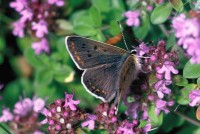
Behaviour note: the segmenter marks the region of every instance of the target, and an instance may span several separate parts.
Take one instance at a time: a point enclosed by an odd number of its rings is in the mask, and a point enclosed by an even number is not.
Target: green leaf
[[[104,129],[99,129],[101,130],[93,130],[88,132],[88,134],[108,134],[108,131]]]
[[[17,38],[17,43],[19,47],[19,48],[21,51],[22,53],[25,49],[29,48],[30,48],[30,47],[33,42],[33,41],[30,37],[26,36],[22,38]]]
[[[61,96],[58,94],[60,90],[58,87],[52,86],[40,85],[36,85],[35,88],[35,94],[38,96],[36,97],[47,98],[48,96],[48,100],[46,100],[50,103],[51,103],[57,99],[60,98],[64,97],[62,96]],[[62,94],[63,96],[63,93]]]
[[[85,24],[79,24],[81,25],[76,25],[73,30],[75,34],[77,34],[81,36],[92,36],[96,34],[97,32],[95,28],[89,25]]]
[[[176,41],[174,33],[171,33],[168,38],[166,45],[166,50],[168,50],[177,43],[176,42]]]
[[[97,35],[96,33],[95,37],[91,37],[91,39],[97,40],[103,42],[107,41],[106,40],[106,39],[103,33],[99,30],[98,29]]]
[[[124,11],[124,1],[122,0],[111,0],[111,3],[113,8],[117,8]]]
[[[80,25],[81,24],[85,24],[92,25],[93,23],[91,19],[89,18],[91,17],[88,18],[89,15],[87,10],[80,10],[82,11],[78,11],[72,14],[72,18],[71,16],[73,26]]]
[[[120,33],[120,29],[119,26],[116,21],[111,21],[110,24],[109,33],[113,36],[114,36]]]
[[[12,134],[9,130],[9,128],[6,124],[0,123],[0,129],[1,127],[0,132],[2,134]]]
[[[4,61],[4,56],[0,54],[0,66]]]
[[[58,19],[57,18],[56,23],[58,27],[58,30],[57,28],[56,32],[58,35],[62,35],[71,34],[73,29],[73,25],[68,21],[63,19]]]
[[[47,85],[51,83],[53,79],[53,74],[52,70],[51,70],[48,68],[43,68],[39,69],[36,73],[36,83],[40,85]]]
[[[138,127],[141,128],[145,127],[147,125],[147,121],[145,120],[140,120],[140,123]]]
[[[183,70],[183,77],[188,78],[199,78],[200,76],[200,64],[191,64],[190,61],[188,61],[185,66]]]
[[[190,101],[188,96],[189,96],[190,91],[196,88],[196,84],[189,84],[187,85],[183,88],[182,88],[180,92],[181,93],[178,97],[177,95],[177,102],[182,105],[188,105]]]
[[[4,50],[6,45],[5,44],[5,37],[4,39],[1,35],[0,38],[0,51],[3,51]]]
[[[182,0],[169,0],[173,7],[177,12],[181,12],[184,8],[184,6]]]
[[[143,14],[141,18],[142,22],[141,20],[141,25],[138,27],[133,27],[134,33],[136,37],[136,38],[143,39],[146,37],[149,31],[150,27],[149,17],[148,14],[145,13],[146,14]]]
[[[155,109],[156,109],[155,105],[152,104],[148,110],[148,115],[151,120],[153,124],[157,125],[161,125],[163,120],[163,114],[161,111],[160,115],[158,115],[155,113]]]
[[[3,91],[3,96],[2,94],[3,98],[3,101],[6,102],[4,105],[6,104],[6,106],[13,106],[18,100],[20,95],[22,95],[22,90],[24,89],[21,89],[20,85],[18,80],[16,80],[11,82],[7,85],[6,85],[5,89]],[[12,95],[12,100],[11,98]]]
[[[100,11],[101,12],[108,12],[110,9],[110,1],[108,0],[91,0],[93,6],[97,7]]]
[[[25,48],[24,55],[26,59],[29,64],[36,68],[42,67],[43,65],[42,61],[38,58],[38,55],[35,55],[35,54],[32,48],[27,48],[26,50]]]
[[[89,14],[93,22],[94,26],[98,27],[102,25],[102,20],[101,15],[99,11],[96,7],[91,7],[89,10]]]
[[[173,80],[177,86],[186,86],[188,84],[188,80],[181,75],[175,75],[173,78]]]
[[[57,64],[56,68],[55,66],[53,71],[54,77],[54,79],[58,81],[58,82],[62,82],[62,83],[66,82],[66,83],[70,82],[74,80],[74,72],[71,67],[67,66],[68,65],[63,65]]]
[[[200,78],[198,78],[197,81],[197,85],[199,88],[200,90]]]
[[[188,0],[189,3],[191,8],[194,9],[195,9],[195,4],[193,4],[197,2],[197,0]]]
[[[161,5],[160,5],[155,8],[154,9],[151,15],[151,22],[154,24],[160,24],[166,21],[171,13],[172,9],[172,7],[170,3],[166,3]]]

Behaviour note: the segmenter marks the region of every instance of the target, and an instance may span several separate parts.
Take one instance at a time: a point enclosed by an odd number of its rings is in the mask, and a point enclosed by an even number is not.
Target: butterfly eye
[[[131,49],[131,54],[137,54],[137,52],[134,48],[132,51]]]

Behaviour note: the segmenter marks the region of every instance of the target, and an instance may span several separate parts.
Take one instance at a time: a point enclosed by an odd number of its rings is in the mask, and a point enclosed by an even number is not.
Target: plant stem
[[[169,37],[169,34],[167,30],[163,24],[160,24],[159,27],[166,37]]]
[[[192,124],[196,125],[196,126],[200,127],[200,122],[194,120],[188,117],[177,111],[175,111],[175,115],[176,114],[180,116],[184,119]]]
[[[9,134],[12,134],[10,131],[5,128],[7,127],[5,127],[1,124],[0,123],[0,127]]]

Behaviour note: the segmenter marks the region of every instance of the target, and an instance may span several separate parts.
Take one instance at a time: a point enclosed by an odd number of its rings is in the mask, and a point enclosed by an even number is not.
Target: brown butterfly
[[[105,102],[109,102],[114,101],[114,104],[118,104],[125,90],[128,89],[132,81],[136,78],[138,73],[140,69],[140,65],[138,56],[118,47],[107,44],[89,39],[77,36],[67,36],[65,41],[67,50],[68,50],[71,57],[76,65],[80,70],[84,70],[82,77],[82,83],[86,90],[92,95],[100,99]]]

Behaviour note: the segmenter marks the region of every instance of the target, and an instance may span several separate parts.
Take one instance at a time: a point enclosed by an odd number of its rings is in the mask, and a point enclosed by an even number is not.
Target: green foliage
[[[184,86],[185,87],[180,90],[180,94],[181,95],[177,96],[177,102],[182,105],[188,105],[190,101],[188,96],[189,96],[190,91],[194,90],[196,88],[196,84],[186,84],[188,85]]]
[[[166,21],[170,15],[172,10],[172,8],[171,4],[167,3],[166,4],[158,5],[153,11],[151,15],[151,22],[154,24],[160,24]]]
[[[141,18],[141,22],[142,24],[138,27],[134,27],[133,30],[136,37],[136,38],[141,39],[145,39],[145,38],[147,35],[149,31],[150,27],[149,15],[145,13],[144,13]]]
[[[163,121],[163,113],[161,112],[158,116],[155,112],[155,108],[156,109],[155,105],[151,105],[149,109],[148,110],[148,115],[152,122],[152,124],[157,125],[161,125]]]
[[[180,0],[170,0],[170,2],[175,10],[178,12],[182,11],[184,8],[183,2]]]
[[[192,64],[189,62],[187,62],[183,70],[183,76],[186,78],[199,78],[200,76],[200,70],[199,72],[200,68],[200,64]]]

